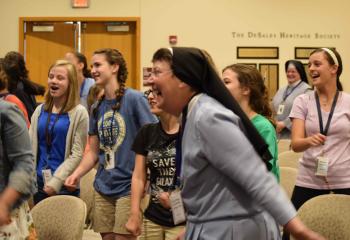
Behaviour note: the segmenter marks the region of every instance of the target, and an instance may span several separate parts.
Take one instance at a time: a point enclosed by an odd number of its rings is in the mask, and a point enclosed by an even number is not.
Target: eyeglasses
[[[148,98],[151,93],[153,93],[153,90],[151,89],[148,90],[144,92],[144,97]]]
[[[167,70],[161,71],[158,69],[152,69],[151,74],[151,76],[158,77],[163,73],[172,72],[172,70]]]

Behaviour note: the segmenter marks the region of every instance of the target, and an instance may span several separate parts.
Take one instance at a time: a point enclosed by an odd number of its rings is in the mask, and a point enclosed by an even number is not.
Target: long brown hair
[[[257,113],[262,115],[265,117],[275,126],[275,122],[273,118],[273,112],[270,105],[269,100],[269,95],[262,76],[258,70],[254,67],[248,65],[242,64],[233,64],[223,68],[223,72],[228,69],[234,72],[238,75],[238,80],[241,86],[249,88],[250,90],[249,106]]]
[[[121,52],[116,49],[107,48],[101,49],[95,51],[93,54],[101,54],[105,55],[107,62],[111,65],[117,64],[119,67],[117,74],[117,80],[119,84],[119,89],[117,89],[115,93],[116,95],[116,104],[111,108],[114,110],[119,110],[121,106],[121,102],[122,98],[124,95],[126,86],[125,86],[128,74],[127,65],[126,67],[126,62]],[[103,95],[102,100],[104,97]]]
[[[76,68],[73,64],[65,60],[57,60],[54,64],[50,66],[48,73],[49,74],[52,68],[57,67],[63,67],[67,69],[67,75],[69,83],[68,85],[67,94],[67,99],[62,109],[62,112],[67,112],[69,111],[79,104],[78,84]],[[52,111],[53,103],[53,98],[48,90],[45,96],[45,101],[44,110],[47,111]]]

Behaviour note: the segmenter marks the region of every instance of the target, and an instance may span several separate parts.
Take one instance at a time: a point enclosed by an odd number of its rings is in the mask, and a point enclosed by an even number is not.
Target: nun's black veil
[[[173,47],[172,50],[172,68],[175,76],[195,89],[199,92],[203,92],[212,97],[239,116],[246,130],[246,135],[249,140],[268,168],[268,169],[272,169],[268,161],[272,158],[267,145],[256,129],[222,82],[214,68],[200,49],[195,48]]]

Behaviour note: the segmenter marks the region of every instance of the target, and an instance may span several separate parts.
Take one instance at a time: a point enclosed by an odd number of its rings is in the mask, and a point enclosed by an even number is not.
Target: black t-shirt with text
[[[151,194],[150,203],[144,214],[148,219],[160,225],[170,227],[175,226],[173,220],[171,210],[164,208],[160,203],[157,197],[156,197],[160,192],[167,191],[173,186],[176,164],[175,163],[175,152],[176,154],[175,143],[178,134],[167,134],[162,128],[160,123],[148,124],[142,127],[136,137],[132,149],[136,153],[146,157],[146,165],[149,171]]]

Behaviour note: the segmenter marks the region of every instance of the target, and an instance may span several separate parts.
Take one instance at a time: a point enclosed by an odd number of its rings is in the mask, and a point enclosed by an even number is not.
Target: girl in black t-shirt
[[[173,186],[176,165],[175,162],[175,143],[179,129],[179,125],[177,117],[169,114],[158,108],[156,100],[151,90],[147,90],[144,95],[148,98],[152,113],[158,116],[160,121],[157,123],[145,125],[139,132],[131,149],[136,153],[135,166],[132,178],[131,209],[131,213],[126,227],[134,236],[142,235],[140,239],[163,240],[174,239],[180,231],[184,228],[183,223],[177,226],[174,224],[169,202],[169,192]],[[147,182],[147,170],[149,171],[150,191],[150,202],[144,213],[143,227],[141,235],[141,227],[140,204]],[[161,68],[155,71],[161,72]],[[152,76],[157,77],[154,72]]]

